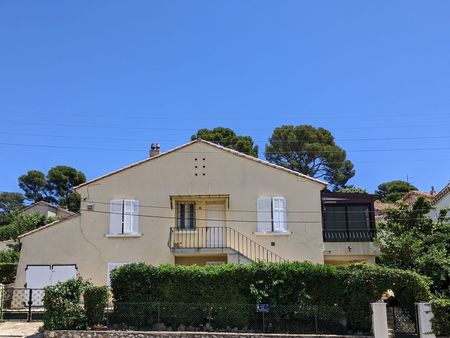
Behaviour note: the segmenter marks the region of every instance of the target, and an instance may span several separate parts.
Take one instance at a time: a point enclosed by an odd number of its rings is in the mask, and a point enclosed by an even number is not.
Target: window
[[[195,230],[196,227],[195,202],[180,202],[176,204],[177,208],[177,218],[176,216],[177,228],[180,230]]]
[[[109,234],[137,234],[139,231],[139,202],[136,200],[112,200],[110,203],[110,225]]]
[[[260,197],[257,201],[257,222],[258,220],[257,231],[260,232],[276,232],[283,233],[288,232],[286,214],[286,199],[283,197]]]
[[[371,226],[370,211],[370,205],[364,204],[338,204],[334,205],[324,205],[324,240],[329,241],[369,241],[373,240],[375,233]]]

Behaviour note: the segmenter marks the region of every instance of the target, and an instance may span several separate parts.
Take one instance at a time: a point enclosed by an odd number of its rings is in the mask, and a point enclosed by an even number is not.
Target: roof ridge
[[[171,149],[158,155],[153,156],[137,162],[118,169],[93,179],[74,187],[75,190],[115,174],[132,168],[139,165],[172,153],[179,150],[196,143],[202,143],[210,146],[233,154],[262,164],[297,176],[302,177],[317,183],[327,186],[328,184],[327,182],[320,180],[298,172],[291,169],[286,168],[282,166],[274,164],[256,157],[237,151],[200,138],[196,139]]]

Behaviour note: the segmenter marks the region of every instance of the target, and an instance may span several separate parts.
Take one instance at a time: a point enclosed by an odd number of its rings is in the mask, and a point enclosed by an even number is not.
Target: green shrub
[[[338,313],[347,313],[348,328],[354,332],[358,331],[369,332],[371,324],[371,311],[369,303],[377,301],[386,289],[392,289],[401,305],[413,311],[415,302],[427,300],[431,297],[427,279],[412,272],[366,264],[358,264],[340,267],[297,262],[278,264],[226,265],[199,267],[201,266],[164,265],[156,267],[141,263],[125,265],[114,270],[111,277],[111,284],[115,302],[115,316],[131,319],[133,310],[136,314],[133,325],[139,327],[151,325],[150,317],[145,317],[145,311],[152,313],[151,317],[155,319],[154,308],[143,309],[151,304],[161,303],[161,305],[176,304],[160,312],[161,322],[169,326],[201,324],[213,316],[215,325],[226,326],[244,326],[255,319],[255,307],[247,304],[268,303],[272,308],[279,307],[278,316],[274,315],[272,325],[275,330],[284,330],[281,324],[290,318],[300,318],[299,309],[287,310],[287,306],[303,306],[311,305],[321,307],[323,313],[335,313],[329,318],[318,319],[330,324],[332,320],[340,319]],[[185,319],[174,315],[179,312],[178,306],[197,306],[182,312]],[[212,310],[205,311],[202,304],[212,305]]]
[[[450,298],[436,298],[431,301],[432,309],[434,317],[432,321],[433,329],[434,333],[438,336],[450,336]]]
[[[11,239],[16,239],[20,235],[27,232],[35,229],[57,220],[55,217],[49,217],[36,213],[31,214],[19,214],[15,215],[9,224],[4,226],[0,227],[0,241],[3,241]]]
[[[19,261],[20,251],[12,249],[8,249],[4,250],[0,250],[0,262],[3,263],[16,263]]]
[[[106,286],[88,286],[84,292],[84,305],[88,322],[91,327],[95,325],[103,324],[105,320],[105,309],[107,306],[109,291]]]
[[[15,280],[16,273],[17,269],[17,263],[0,263],[0,283],[5,284],[9,284],[14,282]]]
[[[80,298],[84,291],[90,284],[78,277],[64,282],[60,282],[53,286],[45,288],[44,305],[46,311],[44,317],[44,326],[47,330],[70,329],[80,330],[83,329],[87,329],[88,323],[85,310],[80,304]]]

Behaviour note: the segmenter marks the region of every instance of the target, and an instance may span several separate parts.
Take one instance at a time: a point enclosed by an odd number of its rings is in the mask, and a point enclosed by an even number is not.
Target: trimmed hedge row
[[[287,305],[311,305],[343,308],[348,318],[348,328],[352,331],[370,332],[371,312],[369,303],[377,301],[385,290],[392,289],[398,301],[413,313],[414,309],[414,302],[429,300],[430,293],[427,279],[413,272],[365,264],[360,264],[336,267],[309,263],[259,264],[245,265],[193,266],[165,265],[156,267],[140,263],[122,266],[112,271],[111,282],[115,303],[152,303],[156,302],[171,303],[183,303],[244,304],[267,303],[272,306]],[[247,317],[247,313],[240,313],[239,316]]]
[[[18,263],[0,263],[0,283],[5,284],[9,284],[14,282],[15,280],[17,268]]]
[[[433,327],[433,330],[437,336],[450,336],[450,298],[436,298],[431,301],[432,309],[434,316],[432,323]]]

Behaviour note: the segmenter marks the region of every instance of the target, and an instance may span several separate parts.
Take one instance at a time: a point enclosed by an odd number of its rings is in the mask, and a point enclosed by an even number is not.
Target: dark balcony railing
[[[376,234],[376,230],[372,229],[359,229],[354,230],[344,229],[323,229],[323,240],[326,242],[370,242],[374,241]]]
[[[188,229],[170,228],[170,233],[168,245],[172,251],[184,249],[216,249],[220,250],[227,249],[231,249],[245,257],[251,261],[258,262],[284,262],[285,260],[276,254],[234,229],[229,227],[198,227],[194,229]]]

